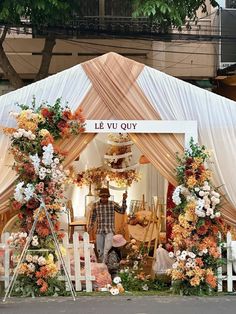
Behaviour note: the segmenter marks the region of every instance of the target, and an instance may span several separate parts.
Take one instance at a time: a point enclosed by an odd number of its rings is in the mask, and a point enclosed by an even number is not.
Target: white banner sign
[[[176,133],[185,135],[185,147],[187,147],[191,136],[196,143],[198,141],[197,128],[197,121],[179,121],[173,120],[169,121],[161,120],[86,120],[85,132],[88,133]]]

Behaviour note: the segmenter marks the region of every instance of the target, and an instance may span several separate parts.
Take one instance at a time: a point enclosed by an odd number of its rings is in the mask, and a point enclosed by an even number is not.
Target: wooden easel
[[[152,214],[151,219],[149,220],[147,228],[146,228],[143,240],[143,247],[147,241],[148,239],[148,246],[147,244],[148,251],[149,253],[151,246],[151,244],[153,236],[154,229],[156,229],[156,235],[154,245],[154,250],[153,257],[155,257],[157,246],[160,240],[161,223],[163,218],[164,218],[164,215],[162,215],[162,206],[164,206],[163,204],[159,202],[158,198],[156,198],[155,200],[154,198],[154,203],[151,208]],[[147,236],[150,229],[151,227],[151,231],[147,240]]]

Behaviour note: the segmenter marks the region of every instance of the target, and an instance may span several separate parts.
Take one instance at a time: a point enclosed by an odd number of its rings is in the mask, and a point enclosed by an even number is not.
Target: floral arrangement
[[[80,187],[85,186],[83,185],[88,186],[92,184],[94,184],[97,186],[101,185],[102,181],[104,181],[107,175],[107,171],[101,167],[97,167],[99,168],[91,168],[77,174],[77,179],[76,177],[75,183]]]
[[[103,185],[105,181],[112,181],[116,183],[119,187],[125,187],[130,186],[134,182],[138,182],[141,178],[139,173],[135,170],[129,170],[122,172],[114,172],[108,169],[106,169],[102,167],[97,167],[99,168],[92,168],[82,172],[78,173],[75,182],[79,187],[86,186],[90,186],[88,185],[94,184],[99,187]]]
[[[149,262],[153,260],[148,255],[147,249],[142,245],[138,244],[138,243],[135,239],[131,239],[131,240],[126,246],[127,251],[127,255],[125,259],[121,261],[121,269],[119,275],[121,279],[123,288],[127,291],[138,291],[159,290],[164,290],[169,289],[170,285],[169,280],[166,280],[167,278],[163,276],[163,278],[152,278],[151,273]]]
[[[128,170],[121,172],[117,172],[109,171],[107,175],[109,181],[112,181],[116,183],[118,187],[127,187],[131,186],[133,182],[137,182],[140,181],[141,177],[137,170],[131,169],[132,170]]]
[[[184,294],[194,294],[207,293],[212,289],[216,288],[217,284],[217,269],[221,262],[218,247],[220,245],[219,232],[223,232],[223,223],[220,212],[220,195],[216,188],[215,190],[210,181],[211,177],[211,173],[206,167],[206,162],[210,157],[204,146],[195,145],[191,139],[190,145],[190,149],[185,151],[183,158],[178,157],[179,165],[177,168],[177,177],[180,185],[174,190],[172,199],[176,206],[174,210],[175,211],[176,219],[173,225],[172,235],[174,252],[170,252],[170,256],[175,258],[175,262],[170,273],[175,291]]]
[[[43,103],[37,107],[34,98],[31,106],[20,105],[21,111],[18,113],[10,113],[17,120],[17,128],[13,129],[6,129],[5,132],[11,135],[11,151],[15,159],[14,168],[18,175],[11,206],[20,212],[18,214],[21,224],[22,233],[10,240],[16,245],[24,239],[31,229],[41,203],[44,202],[51,219],[58,238],[63,237],[59,232],[58,214],[63,204],[63,198],[64,184],[68,177],[68,171],[64,169],[62,163],[64,159],[65,152],[63,152],[56,146],[55,141],[66,137],[72,134],[77,134],[84,131],[84,120],[81,110],[73,114],[67,106],[62,106],[60,98],[52,105]],[[40,287],[36,292],[34,288],[34,293],[39,294],[48,294],[56,291],[51,285],[51,277],[55,286],[56,273],[59,271],[53,266],[56,259],[55,248],[49,224],[44,211],[41,211],[36,226],[34,239],[30,245],[29,250],[48,250],[51,255],[44,256],[48,262],[44,265],[34,264],[34,267],[26,260],[21,266],[21,276],[17,279],[24,285],[23,281],[26,280],[31,288],[35,287]],[[40,270],[40,266],[44,266],[44,272]],[[50,268],[51,270],[50,276],[46,271]],[[30,264],[30,272],[28,268]]]

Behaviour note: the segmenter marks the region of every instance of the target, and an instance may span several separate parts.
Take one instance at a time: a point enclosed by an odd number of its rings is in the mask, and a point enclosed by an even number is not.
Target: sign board
[[[220,69],[222,69],[230,66],[236,63],[236,38],[235,33],[236,35],[235,29],[236,31],[236,9],[230,8],[225,9],[221,8],[220,11],[220,38],[221,36],[220,45],[220,50],[219,48],[220,54]]]
[[[198,141],[197,126],[197,121],[185,121],[167,120],[169,121],[161,120],[86,120],[86,128],[85,133],[156,133],[156,134],[160,133],[171,134],[171,133],[178,134],[185,134],[185,146],[187,149],[191,136],[196,143]]]

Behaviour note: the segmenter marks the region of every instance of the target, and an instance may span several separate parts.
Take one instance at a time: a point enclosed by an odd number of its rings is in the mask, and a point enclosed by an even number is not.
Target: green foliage
[[[177,280],[173,282],[172,286],[172,290],[174,294],[176,294],[188,296],[194,295],[199,296],[203,296],[216,295],[218,290],[210,288],[206,283],[202,282],[200,286],[198,286],[194,287],[190,285],[189,281],[185,280]]]
[[[12,295],[17,296],[26,297],[47,296],[58,296],[58,295],[62,296],[67,295],[66,289],[64,281],[60,281],[57,277],[47,279],[48,287],[47,291],[42,294],[42,292],[40,292],[40,286],[34,281],[30,277],[23,275],[18,275],[13,291]]]
[[[118,275],[121,277],[123,288],[124,286],[125,291],[141,291],[154,290],[159,291],[168,290],[170,287],[170,281],[169,277],[165,276],[159,278],[151,279],[143,279],[145,280],[140,279],[134,274],[131,272],[123,272]]]
[[[35,26],[47,26],[62,25],[66,22],[72,17],[74,12],[78,11],[78,1],[74,0],[0,0],[0,21],[6,24],[19,24],[22,19],[30,22]]]
[[[147,16],[153,21],[157,23],[165,30],[170,26],[180,27],[185,24],[186,17],[192,19],[196,19],[196,12],[200,7],[203,13],[207,13],[206,0],[177,0],[179,1],[174,0],[133,0],[135,9],[134,15],[135,17],[142,16]],[[211,5],[214,7],[218,6],[218,2],[214,0],[210,0]]]

